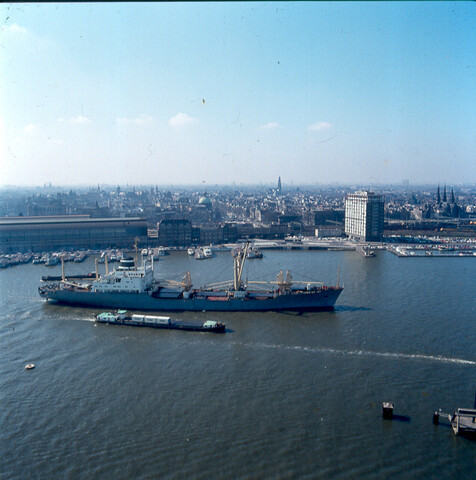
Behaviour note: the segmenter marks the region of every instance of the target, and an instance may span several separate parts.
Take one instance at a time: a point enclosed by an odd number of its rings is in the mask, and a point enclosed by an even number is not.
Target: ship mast
[[[238,254],[234,259],[234,290],[237,291],[241,290],[242,285],[242,281],[241,281],[243,269],[246,259],[248,251],[249,243],[247,242],[245,246]]]
[[[136,237],[134,242],[135,252],[135,260],[136,266],[139,266],[138,255],[138,237]]]
[[[64,255],[61,255],[61,262],[62,276],[62,280],[63,282],[65,281],[65,277],[64,260]]]

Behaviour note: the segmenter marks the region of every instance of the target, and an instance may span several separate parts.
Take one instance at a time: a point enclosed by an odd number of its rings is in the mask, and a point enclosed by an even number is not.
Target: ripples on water
[[[433,410],[472,406],[476,377],[475,289],[473,258],[400,259],[384,252],[368,260],[352,252],[266,252],[263,261],[250,262],[250,279],[287,267],[308,277],[334,283],[338,264],[346,287],[334,312],[297,314],[273,313],[253,314],[182,313],[173,315],[183,320],[212,318],[226,321],[229,332],[219,335],[96,325],[92,320],[97,310],[46,305],[36,294],[39,276],[59,269],[28,265],[0,271],[2,324],[0,330],[1,478],[244,478],[340,478],[471,478],[475,468],[476,443],[454,436],[449,426],[431,424]],[[232,260],[227,252],[204,262],[195,261],[178,252],[159,262],[160,271],[179,275],[189,269],[196,285],[229,277],[223,273]],[[381,401],[395,401],[395,413],[408,421],[382,421]],[[68,270],[89,272],[94,267],[91,258],[86,265],[67,265]],[[36,363],[35,370],[24,371],[25,363]]]

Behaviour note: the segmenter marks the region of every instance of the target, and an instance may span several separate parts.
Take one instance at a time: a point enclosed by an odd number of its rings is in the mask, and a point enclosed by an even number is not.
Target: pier
[[[433,416],[433,422],[435,425],[439,425],[440,417],[447,418],[456,436],[457,435],[476,437],[476,409],[458,408],[456,412],[452,414],[445,413],[440,410],[436,411]]]

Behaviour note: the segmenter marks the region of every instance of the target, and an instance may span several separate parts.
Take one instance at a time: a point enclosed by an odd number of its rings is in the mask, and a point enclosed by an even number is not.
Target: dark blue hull
[[[278,295],[268,298],[257,298],[247,297],[243,298],[192,296],[192,298],[159,298],[143,293],[100,293],[87,291],[55,290],[40,292],[41,297],[63,304],[119,309],[165,311],[169,312],[180,311],[217,311],[221,312],[262,311],[309,311],[332,310],[336,301],[342,290],[342,287],[325,287],[317,291],[309,292],[305,291]]]

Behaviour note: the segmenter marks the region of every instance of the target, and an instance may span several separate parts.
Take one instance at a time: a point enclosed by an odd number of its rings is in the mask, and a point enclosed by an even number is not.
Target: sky
[[[284,184],[398,184],[407,179],[412,184],[446,183],[450,185],[476,184],[476,2],[309,2],[171,3],[0,4],[0,185],[77,185],[82,184],[195,185],[276,183],[280,175]]]

